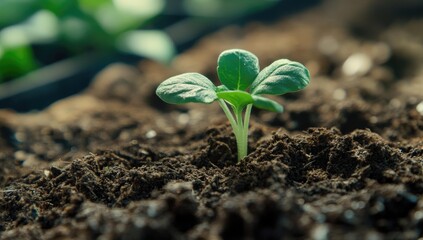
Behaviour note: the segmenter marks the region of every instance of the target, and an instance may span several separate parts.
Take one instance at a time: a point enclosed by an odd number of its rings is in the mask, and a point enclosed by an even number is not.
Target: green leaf
[[[252,103],[254,102],[253,98],[248,92],[237,90],[231,90],[229,91],[218,92],[217,94],[218,98],[223,99],[229,103],[233,106],[238,109],[241,109],[247,105]]]
[[[162,63],[169,63],[174,56],[176,51],[173,43],[169,36],[163,31],[153,30],[138,30],[134,31],[128,31],[122,34],[118,37],[116,41],[116,45],[119,50],[127,52],[133,54],[153,59]]]
[[[251,86],[251,92],[254,94],[262,94],[281,95],[286,93],[291,92],[297,91],[302,89],[308,85],[310,81],[310,76],[309,72],[305,66],[300,63],[288,60],[289,59],[281,59],[274,62],[270,65],[262,70],[254,81]]]
[[[246,90],[251,84],[257,76],[259,72],[259,67],[258,58],[253,54],[247,51],[239,49],[230,49],[232,50],[227,50],[221,53],[218,59],[218,65],[217,70],[220,81],[230,90]]]
[[[283,112],[283,107],[278,103],[277,102],[267,98],[261,96],[253,95],[252,94],[252,99],[253,97],[254,101],[253,105],[258,108],[270,111],[277,112]]]
[[[36,69],[37,67],[37,62],[33,53],[31,46],[25,45],[23,46],[5,49],[0,49],[0,82],[10,80],[24,75]]]
[[[224,85],[220,85],[218,86],[217,86],[216,90],[217,94],[219,92],[227,91],[231,91]]]
[[[214,85],[209,79],[202,75],[198,73],[186,73],[184,74],[178,75],[170,78],[161,83],[156,90],[156,94],[164,101],[168,103],[175,104],[181,104],[190,102],[201,103],[210,103],[217,99],[217,96],[215,92],[216,87]]]

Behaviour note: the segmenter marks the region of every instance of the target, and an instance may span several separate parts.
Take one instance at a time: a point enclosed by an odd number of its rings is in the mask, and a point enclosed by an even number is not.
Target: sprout
[[[160,84],[155,92],[163,101],[173,104],[181,104],[190,102],[199,103],[211,103],[217,100],[227,117],[232,127],[236,139],[238,152],[238,161],[242,160],[247,154],[248,150],[248,133],[249,123],[252,106],[266,110],[277,112],[282,112],[283,108],[279,103],[261,95],[279,95],[300,90],[306,87],[310,81],[310,77],[309,72],[305,66],[299,63],[285,59],[278,60],[260,71],[258,58],[253,54],[247,51],[239,49],[231,49],[221,53],[218,59],[217,73],[222,85],[216,86],[206,77],[198,73],[186,73],[169,78]]]

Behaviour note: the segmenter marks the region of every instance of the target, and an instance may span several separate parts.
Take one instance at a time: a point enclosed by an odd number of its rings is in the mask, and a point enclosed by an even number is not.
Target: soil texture
[[[328,0],[313,9],[272,22],[252,22],[245,25],[229,26],[205,37],[175,59],[170,67],[145,60],[135,67],[116,63],[100,72],[85,92],[58,102],[41,112],[18,114],[9,110],[0,110],[0,239],[269,239],[423,239],[423,30],[423,4],[418,0],[395,1],[359,0],[353,6],[347,1]],[[255,53],[263,67],[282,57],[305,63],[312,75],[311,84],[304,91],[273,98],[284,105],[285,112],[278,114],[254,109],[249,134],[249,155],[241,162],[237,162],[235,137],[218,104],[167,105],[154,94],[160,82],[173,75],[185,72],[199,72],[216,81],[216,59],[221,51],[230,48],[243,48]]]

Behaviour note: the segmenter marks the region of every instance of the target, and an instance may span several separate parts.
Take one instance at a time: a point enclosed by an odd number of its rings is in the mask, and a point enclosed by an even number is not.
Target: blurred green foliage
[[[174,44],[167,34],[159,29],[153,30],[155,20],[162,21],[158,16],[166,16],[166,7],[177,5],[178,12],[167,9],[172,14],[195,18],[225,18],[232,19],[243,16],[270,6],[279,0],[125,0],[0,0],[0,83],[19,77],[47,64],[62,59],[85,53],[94,52],[105,54],[119,52],[123,52],[141,56],[164,62],[169,62],[175,53]]]
[[[174,55],[174,49],[171,40],[161,31],[144,31],[140,29],[163,10],[165,4],[165,0],[1,0],[0,8],[0,82],[9,80],[23,75],[41,66],[40,62],[34,54],[34,46],[49,46],[63,50],[67,55],[71,56],[90,51],[96,51],[104,53],[115,51],[124,51],[139,55],[146,56],[161,61],[167,61]],[[150,39],[154,40],[154,45],[139,44],[138,40],[143,41]]]
[[[222,17],[227,17],[229,16],[233,18],[240,17],[250,14],[269,7],[277,3],[279,0],[185,0],[183,3],[184,7],[188,14],[193,16]]]

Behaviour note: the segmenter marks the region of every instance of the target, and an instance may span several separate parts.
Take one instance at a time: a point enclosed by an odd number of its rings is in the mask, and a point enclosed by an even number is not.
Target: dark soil
[[[21,114],[6,110],[0,110],[0,239],[323,239],[423,239],[423,87],[423,4],[419,1],[375,1],[359,0],[352,5],[347,1],[325,1],[320,7],[270,24],[257,22],[241,26],[230,26],[206,37],[176,59],[170,68],[146,61],[135,67],[118,64],[111,65],[99,74],[88,90],[81,94],[58,102],[42,112]],[[253,109],[249,143],[249,156],[237,164],[235,139],[223,114],[217,105],[169,105],[162,102],[153,93],[158,84],[169,76],[184,72],[200,72],[215,80],[216,57],[222,50],[234,47],[247,49],[258,55],[262,67],[279,58],[287,58],[303,62],[312,72],[312,82],[306,90],[276,98],[287,109],[282,115]]]

